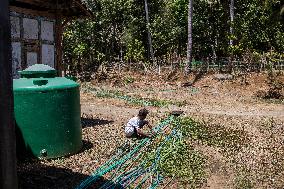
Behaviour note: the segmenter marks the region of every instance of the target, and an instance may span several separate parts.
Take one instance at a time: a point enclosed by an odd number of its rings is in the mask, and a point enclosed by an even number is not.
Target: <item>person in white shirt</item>
[[[152,129],[152,128],[147,120],[145,120],[149,112],[146,108],[139,110],[139,111],[138,115],[134,117],[129,120],[125,127],[125,136],[128,138],[141,138],[152,137],[152,134],[151,134],[146,133],[142,130],[145,125],[147,125],[151,131]]]

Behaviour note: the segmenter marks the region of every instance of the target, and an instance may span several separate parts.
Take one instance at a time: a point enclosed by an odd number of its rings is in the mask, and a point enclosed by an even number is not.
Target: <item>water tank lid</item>
[[[44,78],[45,74],[48,78],[51,75],[55,77],[56,73],[56,70],[53,68],[47,65],[43,64],[36,64],[31,66],[30,66],[24,70],[19,72],[21,75],[22,76],[30,76],[30,77],[38,75],[42,77],[43,76]]]
[[[53,78],[26,78],[14,79],[13,84],[14,93],[15,92],[19,92],[24,91],[22,92],[35,91],[45,91],[60,90],[64,90],[70,88],[74,88],[79,87],[79,84],[69,79],[67,79],[63,77],[57,77]]]

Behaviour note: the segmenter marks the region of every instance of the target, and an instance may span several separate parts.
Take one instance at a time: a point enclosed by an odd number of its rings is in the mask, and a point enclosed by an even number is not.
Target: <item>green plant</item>
[[[253,184],[251,180],[250,179],[248,172],[243,170],[239,170],[236,175],[234,182],[235,182],[235,188],[238,189],[251,189],[253,188]]]
[[[133,77],[129,76],[125,77],[123,81],[124,81],[125,84],[129,84],[134,82],[135,81]]]
[[[193,188],[200,185],[204,181],[205,177],[205,157],[199,152],[193,149],[183,140],[177,141],[173,140],[166,144],[161,153],[161,159],[158,166],[159,170],[167,176],[171,177],[175,177],[179,179],[179,181],[185,184],[189,184]]]
[[[127,50],[124,58],[128,61],[133,62],[131,61],[136,62],[143,61],[144,59],[144,52],[145,50],[143,46],[143,43],[137,39],[132,40],[128,41],[127,46]]]
[[[149,151],[146,155],[146,158],[151,162],[155,162],[157,159],[157,167],[159,172],[164,176],[177,179],[178,182],[187,188],[196,188],[200,187],[206,178],[205,168],[206,162],[206,158],[203,154],[198,151],[194,149],[188,141],[188,136],[183,134],[183,132],[185,125],[180,125],[178,120],[172,124],[171,129],[171,133],[175,135],[168,140],[166,139],[170,134],[164,135],[160,135],[154,143]],[[145,165],[151,167],[152,163]],[[190,127],[190,124],[185,127]]]

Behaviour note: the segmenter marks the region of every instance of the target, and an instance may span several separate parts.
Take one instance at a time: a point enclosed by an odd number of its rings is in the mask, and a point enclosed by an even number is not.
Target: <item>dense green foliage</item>
[[[251,52],[258,54],[266,53],[272,49],[277,53],[283,56],[284,46],[284,25],[280,15],[283,0],[239,0],[235,2],[235,20],[232,24],[235,32],[232,37],[229,32],[230,23],[229,12],[229,1],[209,0],[194,0],[193,27],[193,58],[198,59],[226,57],[233,55],[241,57],[244,53]],[[118,61],[131,62],[147,61],[148,53],[147,28],[145,19],[144,0],[84,0],[87,5],[94,14],[94,18],[87,20],[85,19],[73,21],[67,26],[64,35],[64,64],[74,67],[78,71],[86,70],[90,69],[94,70],[102,63]],[[154,54],[157,62],[169,62],[179,55],[184,58],[186,54],[187,38],[187,12],[188,0],[149,0],[150,28],[152,34]],[[234,43],[233,47],[229,47],[229,39],[234,39]]]

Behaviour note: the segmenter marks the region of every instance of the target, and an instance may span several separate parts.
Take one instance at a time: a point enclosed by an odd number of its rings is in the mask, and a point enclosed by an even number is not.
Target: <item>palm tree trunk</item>
[[[9,15],[8,0],[0,0],[0,64],[0,189],[16,189],[17,187],[16,157],[15,131],[14,119],[13,114],[14,114],[13,107],[12,78],[11,48],[10,29],[10,20]]]
[[[144,0],[145,4],[145,8],[146,20],[147,33],[148,37],[148,57],[151,62],[154,61],[154,56],[152,42],[152,38],[150,28],[150,24],[149,13],[148,4],[147,0]]]
[[[193,0],[189,0],[188,7],[188,37],[187,54],[187,63],[185,71],[187,73],[189,73],[192,59],[192,25],[193,9]]]

